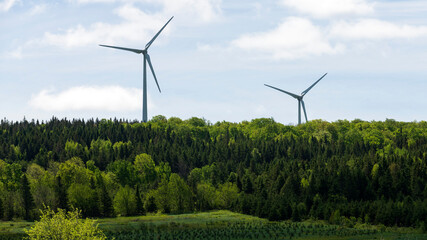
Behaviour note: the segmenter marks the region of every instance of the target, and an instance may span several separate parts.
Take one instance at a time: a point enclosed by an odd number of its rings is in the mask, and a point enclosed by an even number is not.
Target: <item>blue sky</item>
[[[195,116],[215,122],[223,120],[237,122],[263,117],[272,117],[283,124],[295,124],[297,120],[297,101],[289,96],[264,86],[264,83],[299,94],[324,74],[329,74],[304,97],[309,119],[320,119],[331,121],[342,119],[384,120],[390,118],[402,121],[421,121],[427,119],[427,1],[415,0],[404,1],[336,0],[136,0],[72,0],[64,1],[0,0],[0,118],[11,120],[34,119],[46,120],[54,116],[61,118],[108,118],[141,119],[142,97],[142,56],[129,52],[98,47],[98,44],[116,45],[133,48],[142,48],[171,16],[175,17],[149,49],[150,54],[162,92],[158,92],[153,77],[148,73],[148,118],[157,115],[186,119]]]

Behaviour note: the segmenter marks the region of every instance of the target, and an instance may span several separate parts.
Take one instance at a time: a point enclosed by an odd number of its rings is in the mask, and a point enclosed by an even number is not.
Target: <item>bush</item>
[[[48,207],[45,210],[41,211],[40,221],[36,221],[34,225],[29,230],[25,229],[24,232],[28,235],[28,239],[85,239],[102,240],[107,239],[105,235],[98,227],[95,223],[95,220],[85,219],[80,219],[80,211],[76,209],[76,210],[68,212],[60,208],[56,213]]]

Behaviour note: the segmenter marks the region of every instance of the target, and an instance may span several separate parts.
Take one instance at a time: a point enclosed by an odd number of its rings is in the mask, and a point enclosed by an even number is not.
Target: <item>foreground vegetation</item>
[[[49,236],[61,236],[60,239],[96,239],[114,239],[120,240],[135,239],[334,239],[338,240],[351,239],[355,240],[370,239],[420,239],[427,239],[427,234],[422,234],[413,229],[407,228],[387,228],[383,226],[375,226],[363,224],[357,224],[352,227],[348,227],[328,224],[323,221],[315,221],[309,220],[302,222],[293,222],[289,221],[279,222],[274,222],[251,216],[225,211],[216,211],[191,214],[171,215],[160,214],[145,216],[123,217],[98,219],[96,224],[91,220],[76,220],[76,212],[72,212],[65,215],[61,211],[54,216],[50,211],[45,211],[43,218],[35,224],[22,222],[12,226],[0,225],[0,239],[20,239],[25,236],[24,231],[32,234],[30,239],[45,239]],[[51,231],[54,225],[55,230]]]
[[[84,240],[105,240],[107,239],[105,235],[98,227],[94,220],[88,219],[80,219],[80,211],[76,209],[76,210],[67,212],[62,209],[60,209],[56,212],[47,207],[46,209],[41,211],[40,220],[35,222],[35,224],[29,229],[23,229],[28,236],[27,240],[44,240],[48,239],[73,240],[77,239]]]
[[[383,227],[371,226],[363,224],[357,225],[351,228],[343,226],[333,225],[328,224],[322,221],[315,221],[293,222],[289,221],[281,222],[274,222],[259,218],[227,211],[215,211],[193,214],[148,216],[138,217],[130,217],[114,219],[103,219],[99,221],[101,229],[104,229],[108,236],[117,239],[355,239],[427,239],[427,234],[421,234],[412,229],[388,229]]]
[[[226,209],[273,220],[292,220],[296,222],[308,219],[319,219],[334,224],[350,227],[360,224],[413,227],[425,232],[427,219],[427,122],[406,123],[389,120],[384,122],[346,121],[328,122],[317,120],[298,126],[286,126],[269,119],[260,119],[239,123],[219,122],[213,125],[203,119],[193,118],[186,120],[157,116],[147,123],[131,122],[115,120],[59,120],[54,118],[47,122],[28,121],[14,122],[2,120],[0,124],[0,208],[0,215],[4,220],[29,219],[38,219],[39,211],[44,205],[56,209],[81,209],[84,217],[107,217],[141,215],[153,213],[180,213],[218,209]]]

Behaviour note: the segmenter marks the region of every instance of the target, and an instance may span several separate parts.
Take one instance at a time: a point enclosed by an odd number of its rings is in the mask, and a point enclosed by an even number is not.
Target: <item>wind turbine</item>
[[[103,45],[99,45],[99,46],[118,49],[122,50],[129,51],[139,54],[143,54],[143,114],[142,119],[143,117],[143,122],[147,122],[147,80],[146,65],[147,61],[150,68],[159,91],[161,94],[161,91],[154,71],[149,54],[148,53],[148,49],[155,40],[163,30],[173,18],[173,15],[169,20],[145,46],[145,49],[136,49],[120,47],[115,46]]]
[[[305,105],[303,99],[303,98],[319,81],[327,75],[327,73],[326,73],[308,88],[299,95],[294,94],[272,86],[265,84],[264,85],[266,86],[274,89],[287,94],[293,97],[298,100],[298,125],[301,124],[301,104],[303,108],[306,121],[306,122],[308,121],[306,112]]]

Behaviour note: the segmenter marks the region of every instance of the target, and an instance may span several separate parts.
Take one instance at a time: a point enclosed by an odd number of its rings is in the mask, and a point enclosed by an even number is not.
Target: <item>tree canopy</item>
[[[427,222],[427,122],[400,122],[390,119],[382,122],[357,120],[329,122],[316,120],[297,126],[289,126],[278,123],[270,118],[256,119],[239,123],[223,122],[211,123],[205,119],[193,118],[186,120],[158,116],[146,123],[117,120],[71,120],[53,118],[46,122],[30,121],[10,122],[2,119],[0,126],[0,215],[3,219],[22,218],[36,218],[38,210],[45,205],[52,208],[81,209],[83,217],[96,217],[139,214],[146,212],[158,211],[175,213],[219,209],[228,209],[276,220],[314,218],[337,222],[351,219],[362,222],[404,226],[421,226]]]

